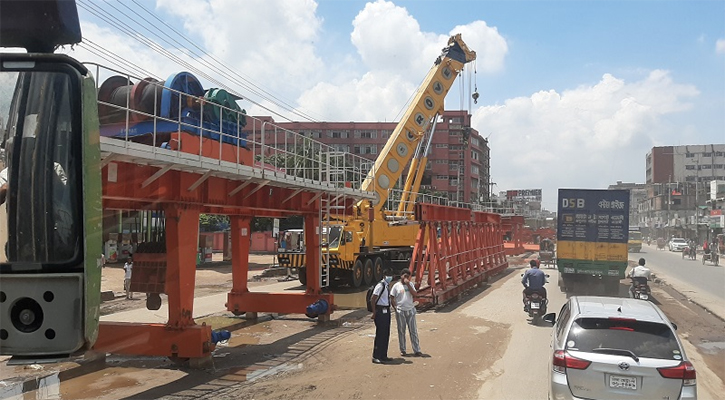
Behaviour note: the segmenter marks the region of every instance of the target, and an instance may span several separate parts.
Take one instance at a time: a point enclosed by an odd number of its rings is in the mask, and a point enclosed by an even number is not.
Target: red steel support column
[[[306,215],[304,221],[305,247],[306,254],[305,261],[307,266],[306,271],[307,276],[306,291],[307,294],[321,294],[320,279],[320,218],[316,215]]]
[[[231,227],[232,267],[232,280],[233,284],[231,292],[227,295],[227,309],[237,315],[245,312],[242,307],[239,301],[240,297],[237,296],[248,292],[248,281],[250,240],[251,236],[250,225],[251,217],[245,216],[230,216]]]
[[[232,278],[233,284],[232,291],[236,293],[248,292],[249,255],[251,234],[250,227],[251,217],[245,216],[231,216],[231,230],[230,232],[232,244]]]
[[[165,209],[166,221],[166,234],[168,265],[166,279],[166,286],[168,298],[169,314],[168,326],[177,328],[194,325],[193,314],[193,307],[195,283],[196,262],[198,243],[199,217],[199,210],[176,205],[171,205]]]

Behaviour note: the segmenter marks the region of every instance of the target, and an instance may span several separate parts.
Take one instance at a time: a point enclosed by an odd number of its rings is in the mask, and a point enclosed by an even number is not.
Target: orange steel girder
[[[162,169],[158,167],[116,161],[113,174],[109,175],[108,164],[103,171],[103,203],[105,209],[164,209],[166,217],[167,269],[166,275],[169,315],[167,324],[101,322],[95,350],[108,353],[193,358],[208,357],[214,348],[211,338],[211,326],[195,324],[193,314],[199,213],[213,213],[230,215],[232,228],[232,275],[233,287],[227,298],[227,309],[236,313],[249,312],[304,313],[307,306],[323,298],[329,305],[327,316],[335,309],[333,295],[324,293],[320,287],[319,214],[320,201],[316,193],[289,188],[266,186],[263,182],[249,184],[245,181],[210,177],[200,183],[201,174]],[[306,293],[250,293],[247,284],[251,216],[284,216],[304,214],[308,265]]]
[[[241,235],[233,236],[232,247],[233,271],[233,286],[232,291],[228,293],[226,308],[236,314],[247,312],[268,312],[305,314],[307,306],[322,298],[327,301],[330,307],[326,315],[331,314],[334,308],[334,295],[329,293],[323,293],[320,284],[320,273],[319,262],[320,254],[319,245],[320,241],[319,230],[319,224],[320,220],[318,215],[306,215],[304,222],[306,257],[307,289],[305,293],[270,293],[250,292],[247,287],[247,283],[249,239]],[[232,231],[244,230],[248,226],[249,221],[243,222],[242,217],[234,217],[232,221]],[[237,257],[238,253],[242,257]]]
[[[422,303],[441,304],[470,289],[490,276],[502,271],[509,266],[505,257],[501,232],[501,216],[496,214],[476,212],[466,209],[426,204],[416,204],[416,219],[421,223],[414,248],[410,267],[420,288],[418,292],[418,301]]]
[[[297,187],[285,188],[272,186],[262,182],[228,179],[211,176],[198,183],[203,174],[171,170],[164,172],[159,167],[122,162],[111,162],[102,170],[103,184],[103,205],[105,209],[157,209],[164,204],[181,204],[200,207],[200,212],[229,215],[265,216],[273,217],[308,214],[319,214],[319,200],[315,199],[318,193],[310,191],[298,192]],[[116,164],[113,168],[114,173],[109,175],[110,164]],[[352,207],[353,199],[348,199],[346,206]]]

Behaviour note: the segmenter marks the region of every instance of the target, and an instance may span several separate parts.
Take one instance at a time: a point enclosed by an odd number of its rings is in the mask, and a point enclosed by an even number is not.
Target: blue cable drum
[[[188,72],[180,72],[171,75],[164,83],[164,90],[162,91],[160,115],[162,118],[175,119],[179,118],[179,93],[173,91],[169,89],[188,94],[182,98],[181,107],[182,110],[188,108],[198,111],[200,107],[199,102],[194,98],[203,97],[205,91],[197,78],[192,74]]]

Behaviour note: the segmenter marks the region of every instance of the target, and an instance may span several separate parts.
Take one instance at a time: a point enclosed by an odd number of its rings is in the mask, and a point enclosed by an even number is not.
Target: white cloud
[[[250,0],[242,2],[231,0],[187,0],[181,8],[177,0],[157,0],[158,8],[183,20],[184,29],[191,37],[201,37],[202,47],[246,78],[286,99],[292,99],[301,91],[325,77],[324,63],[316,53],[323,20],[316,15],[317,3],[310,0],[293,1],[277,0]]]
[[[719,54],[725,54],[725,39],[718,39],[716,43],[716,53]]]
[[[422,31],[417,21],[404,8],[387,1],[379,0],[367,4],[354,19],[351,40],[367,71],[360,75],[340,83],[322,82],[305,91],[299,99],[300,105],[307,110],[312,110],[333,120],[389,121],[401,116],[399,112],[441,52],[451,34],[460,33],[469,47],[477,52],[478,70],[482,72],[495,72],[503,69],[503,62],[508,50],[505,39],[494,29],[481,20],[455,27],[448,35]]]
[[[553,90],[536,92],[529,97],[512,98],[500,105],[482,107],[474,112],[472,124],[483,136],[491,135],[491,175],[497,184],[497,190],[544,187],[544,206],[554,208],[558,188],[572,187],[593,188],[605,188],[618,180],[644,182],[644,169],[645,155],[652,146],[680,142],[684,132],[671,129],[663,116],[687,110],[691,107],[690,100],[700,94],[694,86],[675,83],[667,71],[654,70],[641,80],[629,83],[606,73],[595,85],[579,87],[559,93]]]

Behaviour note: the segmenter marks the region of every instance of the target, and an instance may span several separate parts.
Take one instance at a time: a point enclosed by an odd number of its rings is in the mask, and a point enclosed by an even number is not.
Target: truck
[[[641,233],[638,227],[630,227],[628,233],[628,252],[640,252],[642,248],[643,238]]]
[[[629,190],[565,189],[559,189],[558,194],[557,264],[559,272],[559,286],[562,291],[569,291],[580,285],[593,286],[603,283],[605,292],[617,293],[620,280],[625,277],[625,271],[628,265],[629,213]]]
[[[331,215],[323,222],[324,228],[322,264],[323,287],[346,284],[356,288],[382,279],[384,268],[398,269],[408,266],[419,229],[413,214],[413,207],[419,191],[437,120],[443,114],[445,97],[466,63],[476,60],[476,53],[468,48],[458,33],[449,38],[447,45],[436,59],[402,118],[396,126],[363,182],[361,188],[375,193],[375,201],[361,201],[353,205],[351,215]],[[304,251],[296,252],[286,252],[277,254],[280,265],[298,268],[301,283],[306,285],[306,260]],[[397,209],[386,209],[391,190],[402,176],[403,169],[410,163],[404,187],[400,193]]]

